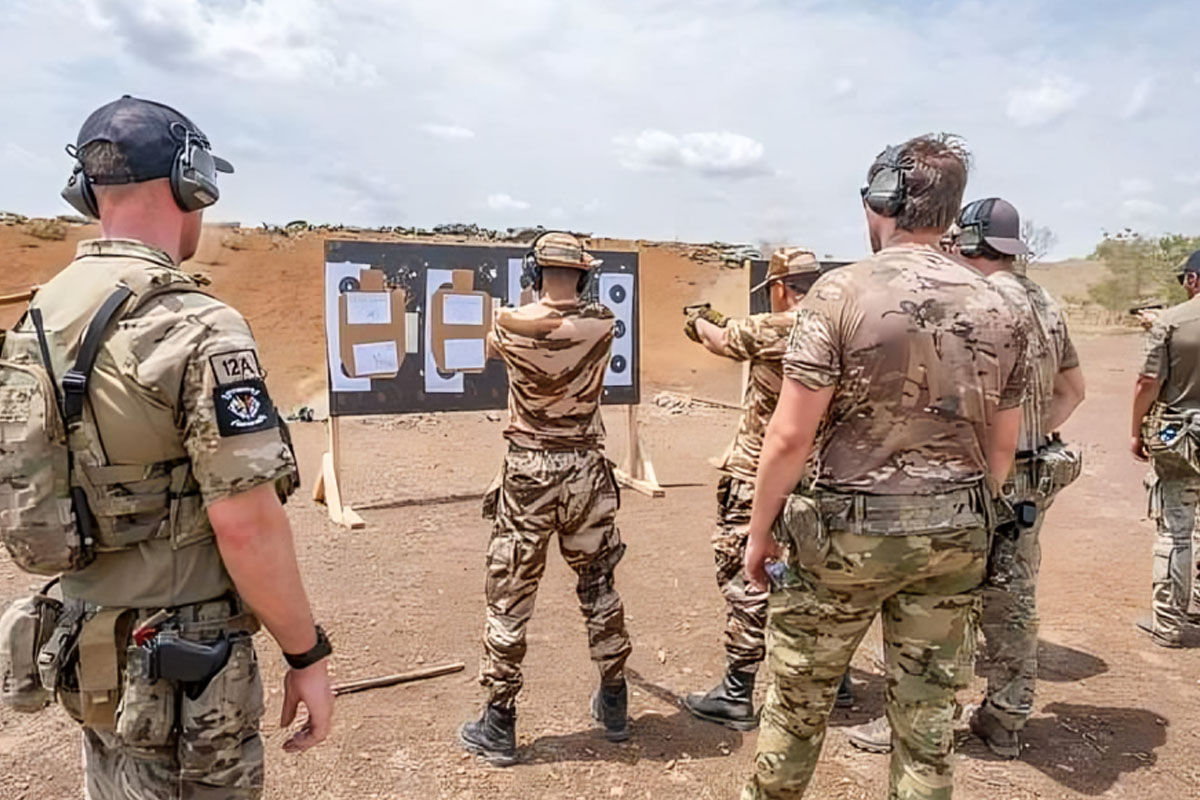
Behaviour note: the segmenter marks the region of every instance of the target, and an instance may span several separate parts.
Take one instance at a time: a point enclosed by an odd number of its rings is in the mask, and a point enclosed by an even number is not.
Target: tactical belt
[[[868,535],[918,535],[928,532],[945,532],[972,527],[983,527],[986,523],[988,499],[982,481],[959,489],[928,495],[886,495],[859,493],[845,494],[818,488],[814,494],[823,522],[828,530]]]

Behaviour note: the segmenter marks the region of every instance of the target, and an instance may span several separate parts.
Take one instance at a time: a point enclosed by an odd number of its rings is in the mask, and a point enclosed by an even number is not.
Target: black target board
[[[330,414],[336,416],[448,411],[498,410],[507,408],[507,374],[503,361],[486,359],[485,340],[494,311],[501,306],[516,306],[536,299],[529,288],[521,286],[522,266],[529,247],[456,244],[329,240],[325,248],[325,308]],[[594,272],[587,292],[590,298],[607,306],[616,316],[611,358],[606,370],[602,403],[629,406],[640,402],[640,334],[638,254],[625,251],[590,251],[603,262]]]

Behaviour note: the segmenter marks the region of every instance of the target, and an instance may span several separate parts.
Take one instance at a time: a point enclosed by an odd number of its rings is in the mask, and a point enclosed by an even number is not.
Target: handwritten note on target
[[[399,368],[399,361],[396,342],[390,341],[374,343],[358,344],[353,345],[353,352],[356,375],[363,376],[389,374],[395,374]]]
[[[347,324],[353,325],[370,324],[391,324],[391,294],[387,292],[351,292],[346,294],[346,302]]]

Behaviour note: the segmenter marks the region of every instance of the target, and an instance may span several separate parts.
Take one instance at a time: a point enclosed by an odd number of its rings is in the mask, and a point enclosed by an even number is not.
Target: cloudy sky
[[[237,168],[210,217],[252,224],[300,219],[368,225],[468,221],[494,227],[541,224],[617,236],[708,241],[786,240],[839,256],[858,256],[866,246],[857,191],[870,160],[885,145],[931,129],[961,133],[976,155],[967,198],[1000,194],[1059,235],[1055,256],[1087,254],[1105,228],[1200,233],[1200,53],[1190,37],[1197,21],[1194,3],[1030,0],[936,2],[845,0],[510,0],[0,0],[0,209],[40,214],[68,212],[57,194],[71,166],[62,149],[91,109],[126,92],[160,100],[187,112]]]

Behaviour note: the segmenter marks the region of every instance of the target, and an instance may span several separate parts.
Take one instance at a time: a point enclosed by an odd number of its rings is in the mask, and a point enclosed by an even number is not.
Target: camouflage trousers
[[[987,531],[981,527],[928,535],[865,535],[843,531],[830,532],[828,554],[818,563],[792,565],[790,586],[770,593],[767,632],[768,665],[774,677],[761,717],[754,773],[743,790],[742,800],[802,798],[815,769],[838,686],[854,652],[877,614],[882,613],[888,718],[894,731],[888,800],[948,800],[952,794],[953,721],[957,711],[956,692],[969,683],[981,586],[987,549]]]
[[[1018,462],[1012,481],[1005,487],[1005,496],[1014,503],[1037,502],[1038,513],[1034,526],[1017,529],[1016,538],[996,535],[990,555],[989,579],[984,591],[981,626],[984,637],[984,647],[976,666],[977,673],[988,679],[984,712],[991,714],[1006,730],[1020,731],[1032,713],[1036,688],[1039,621],[1037,609],[1036,590],[1041,558],[1040,531],[1051,500],[1040,500],[1034,490],[1028,467]]]
[[[728,670],[740,672],[756,672],[765,655],[764,634],[767,612],[767,593],[752,590],[744,579],[743,564],[753,497],[754,484],[731,476],[722,476],[717,489],[718,523],[712,542],[715,559],[717,584],[726,602],[725,648]]]
[[[609,464],[600,450],[544,451],[511,447],[505,460],[501,485],[488,496],[494,507],[494,527],[488,549],[486,586],[487,616],[480,680],[489,693],[489,703],[512,707],[522,687],[521,664],[526,653],[526,626],[532,616],[537,589],[545,569],[549,540],[557,532],[560,552],[577,575],[576,593],[585,620],[591,658],[598,667],[603,685],[619,684],[631,646],[625,625],[622,601],[614,586],[614,568],[625,552],[615,520],[619,504],[618,490]]]
[[[145,673],[144,662],[135,656],[136,647],[131,646],[114,730],[83,728],[83,756],[86,800],[257,800],[263,796],[264,753],[258,727],[263,711],[262,685],[252,637],[247,633],[232,633],[229,661],[200,691],[184,691],[179,685],[163,680],[151,681]],[[216,638],[223,630],[222,620],[231,616],[228,601],[192,605],[181,609],[182,637],[200,640]]]
[[[1157,531],[1153,554],[1152,585],[1153,624],[1155,633],[1170,639],[1179,640],[1186,622],[1190,602],[1200,608],[1200,528],[1197,524],[1197,507],[1200,500],[1200,478],[1192,476],[1184,477],[1159,468],[1156,463],[1156,476],[1150,488],[1150,516],[1156,521]]]

